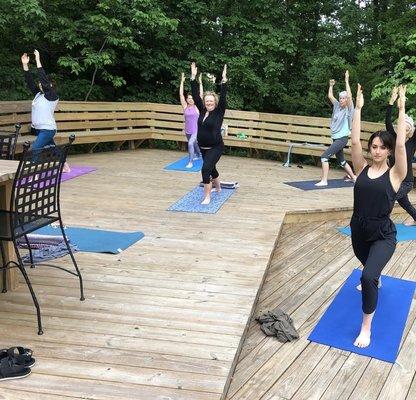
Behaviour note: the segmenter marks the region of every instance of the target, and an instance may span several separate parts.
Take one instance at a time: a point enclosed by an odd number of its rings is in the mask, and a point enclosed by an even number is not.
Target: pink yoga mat
[[[67,173],[62,173],[61,183],[62,182],[63,182],[77,177],[82,175],[87,174],[96,170],[97,169],[92,167],[86,166],[79,166],[71,165],[71,171]]]

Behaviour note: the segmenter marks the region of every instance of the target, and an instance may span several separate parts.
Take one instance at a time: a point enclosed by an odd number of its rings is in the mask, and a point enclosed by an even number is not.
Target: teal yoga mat
[[[203,162],[202,158],[197,159],[193,161],[193,167],[191,168],[186,168],[186,164],[187,165],[189,161],[189,158],[190,157],[186,156],[168,165],[163,169],[168,170],[181,171],[190,172],[198,172],[201,170]]]
[[[144,237],[143,233],[139,231],[133,232],[123,232],[73,227],[66,227],[65,232],[72,245],[76,246],[79,251],[88,252],[117,254],[124,250]],[[33,233],[39,234],[56,236],[61,234],[61,229],[50,226],[46,226]]]
[[[397,241],[399,242],[401,241],[416,240],[416,226],[406,226],[402,224],[395,224],[397,231]],[[337,228],[339,232],[340,232],[348,236],[351,236],[351,230],[349,226],[341,228]]]

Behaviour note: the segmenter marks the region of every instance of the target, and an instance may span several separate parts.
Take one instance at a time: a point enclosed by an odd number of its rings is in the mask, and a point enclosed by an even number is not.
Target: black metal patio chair
[[[10,210],[0,210],[0,247],[3,263],[0,267],[3,271],[3,292],[7,291],[6,284],[6,270],[12,268],[18,268],[22,274],[30,291],[37,312],[38,330],[39,335],[43,334],[40,310],[38,302],[22,260],[18,245],[18,239],[23,237],[29,250],[30,267],[35,266],[29,241],[27,235],[54,222],[58,222],[64,240],[76,272],[56,265],[47,264],[43,262],[35,265],[45,265],[58,268],[78,277],[80,286],[80,301],[84,300],[82,277],[65,233],[60,210],[60,185],[63,168],[70,146],[75,138],[72,134],[67,144],[58,146],[51,146],[35,150],[29,150],[29,143],[25,143],[21,160],[19,164],[13,184],[10,205]],[[5,262],[5,242],[12,242],[18,260]]]
[[[15,124],[15,133],[10,133],[0,132],[0,159],[11,160],[14,158],[16,147],[18,137],[20,132],[21,126],[20,124]]]

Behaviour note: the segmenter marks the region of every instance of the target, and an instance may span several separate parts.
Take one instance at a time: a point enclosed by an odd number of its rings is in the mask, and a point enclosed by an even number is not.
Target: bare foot
[[[356,177],[355,175],[349,176],[351,175],[347,175],[344,177],[344,181],[347,182],[351,182],[355,183],[356,181]]]
[[[186,168],[192,168],[193,167],[193,163],[191,162],[189,162],[186,166]]]
[[[381,278],[381,276],[378,281],[378,288],[380,289],[382,287]],[[359,285],[358,284],[356,288],[359,292],[360,291],[362,290],[361,284],[360,284]]]
[[[411,217],[408,217],[408,218],[404,220],[403,225],[408,226],[412,226],[416,225],[416,221]]]
[[[63,173],[67,173],[71,172],[71,169],[68,163],[66,162],[65,161],[63,169]]]
[[[364,348],[369,346],[371,339],[371,331],[367,330],[362,328],[360,333],[359,335],[356,339],[354,343],[354,346],[361,348]]]
[[[321,181],[317,183],[314,185],[318,187],[323,187],[328,185],[327,181]]]
[[[203,201],[202,200],[201,205],[206,205],[210,204],[210,197],[205,197]]]
[[[211,191],[212,192],[217,192],[217,193],[221,192],[221,187],[220,189],[216,188],[212,188]]]

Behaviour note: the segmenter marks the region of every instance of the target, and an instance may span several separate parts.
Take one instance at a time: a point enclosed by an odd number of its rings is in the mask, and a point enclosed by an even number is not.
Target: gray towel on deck
[[[293,320],[289,316],[280,309],[278,308],[273,310],[265,312],[255,319],[261,324],[261,330],[268,336],[276,336],[279,341],[283,343],[292,341],[298,339],[299,335],[295,328],[294,329]]]

